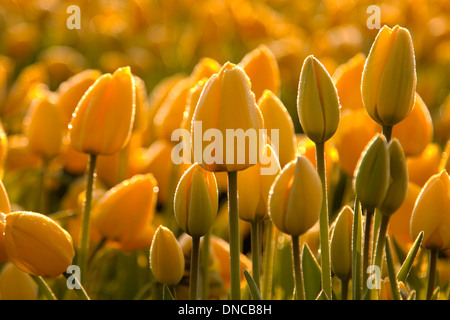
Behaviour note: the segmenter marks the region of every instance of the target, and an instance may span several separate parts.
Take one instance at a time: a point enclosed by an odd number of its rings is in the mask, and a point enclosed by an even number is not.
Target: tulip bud
[[[8,139],[6,134],[1,123],[0,124],[0,180],[3,179],[5,167],[8,151]]]
[[[35,282],[30,276],[19,269],[11,263],[7,263],[3,268],[0,274],[0,300],[37,300],[38,296],[38,286]]]
[[[187,233],[193,237],[200,237],[206,234],[211,227],[217,214],[218,206],[218,194],[217,183],[214,174],[201,168],[199,164],[193,164],[182,176],[176,188],[174,200],[174,213],[179,226]]]
[[[442,156],[439,167],[439,171],[445,170],[448,172],[450,172],[450,139],[447,143],[443,153],[442,152]]]
[[[92,217],[92,223],[95,229],[104,237],[110,240],[124,241],[133,236],[147,224],[148,224],[153,215],[155,208],[158,189],[157,182],[151,173],[146,175],[136,175],[130,179],[124,181],[114,187],[108,191],[101,197],[93,208]]]
[[[78,151],[91,154],[111,155],[121,150],[127,143],[130,136],[135,114],[135,88],[134,79],[130,71],[129,67],[117,69],[113,75],[107,74],[102,76],[89,88],[80,101],[77,106],[69,126],[70,141],[73,147]]]
[[[221,67],[219,63],[215,60],[210,58],[202,58],[197,64],[194,68],[190,77],[193,84],[197,83],[202,80],[206,78],[207,79],[212,75],[219,72]]]
[[[419,195],[414,208],[411,219],[411,236],[414,240],[422,230],[424,233],[422,247],[429,249],[445,250],[450,249],[450,235],[448,231],[450,227],[450,178],[447,172],[444,170],[433,176],[426,182]]]
[[[174,235],[169,229],[161,225],[160,225],[156,231],[154,236],[150,250],[150,266],[154,276],[158,282],[168,285],[175,285],[179,283],[183,276],[185,266],[185,262],[181,247]]]
[[[406,158],[401,145],[395,137],[389,144],[389,154],[390,176],[388,190],[385,198],[379,208],[382,213],[386,215],[390,215],[397,211],[402,204],[406,196],[407,192],[409,179],[408,178],[408,173],[406,163]]]
[[[66,271],[68,266],[72,265],[72,260],[74,256],[74,251],[71,236],[53,220],[41,214],[32,212],[14,212],[6,215],[5,240],[6,250],[10,261],[23,271],[34,275],[55,277]]]
[[[362,84],[361,88],[364,105],[367,111],[372,118],[382,126],[393,126],[406,118],[413,108],[415,98],[416,76],[414,50],[410,33],[407,29],[397,26],[391,29],[385,25],[379,32],[374,42],[367,58],[362,77]]]
[[[322,192],[322,187],[320,179],[312,164],[304,157],[299,155],[296,159],[287,164],[282,170],[275,180],[271,188],[269,195],[269,213],[275,226],[283,232],[293,236],[298,236],[304,233],[314,225],[318,219],[323,199]]]
[[[8,258],[5,245],[5,234],[4,236],[5,227],[6,219],[5,221],[6,215],[1,212],[0,213],[0,264],[3,264],[7,262],[8,260]]]
[[[336,220],[336,221],[331,238],[330,248],[331,262],[334,273],[342,280],[347,280],[351,277],[352,267],[352,235],[353,215],[353,211],[349,206],[345,206],[340,212]]]
[[[389,185],[390,174],[389,165],[389,153],[388,146],[386,139],[383,135],[377,134],[369,143],[363,153],[362,153],[354,175],[354,189],[357,196],[364,208],[372,210],[379,206],[385,198]]]
[[[144,82],[140,77],[134,76],[136,99],[135,119],[133,126],[133,132],[143,132],[147,128],[148,122],[148,118],[149,106],[147,98],[147,90]]]
[[[402,147],[406,156],[413,156],[420,155],[420,153],[424,151],[428,144],[431,143],[433,136],[433,125],[429,110],[419,95],[416,92],[414,106],[410,114],[402,121],[393,127],[392,136],[397,138],[402,146]]]
[[[264,119],[264,125],[267,132],[273,140],[271,129],[278,130],[279,143],[278,150],[278,158],[282,167],[291,161],[295,159],[296,151],[296,146],[294,126],[291,118],[287,110],[281,101],[272,91],[266,90],[258,101],[258,105]]]
[[[30,149],[37,154],[47,159],[52,158],[60,153],[61,149],[64,129],[60,112],[49,95],[48,94],[43,96],[35,98],[29,111],[24,120],[25,130],[25,135],[28,139]]]
[[[297,107],[300,123],[305,134],[315,143],[321,143],[326,141],[333,136],[338,126],[340,114],[340,106],[337,92],[332,79],[323,65],[313,56],[308,56],[304,62],[300,76],[297,99]]]
[[[263,148],[264,142],[258,131],[264,127],[262,115],[256,104],[254,95],[251,91],[249,79],[242,68],[228,62],[222,68],[219,73],[211,76],[203,90],[199,100],[193,117],[191,131],[194,153],[194,161],[198,162],[209,171],[237,171],[245,169],[257,163]],[[211,149],[211,145],[202,143],[205,131],[215,128],[223,139],[221,144],[219,140],[213,142],[215,148]],[[235,140],[238,135],[238,130],[242,130],[244,134],[248,133],[247,141],[238,141],[236,146]],[[197,128],[197,123],[201,123],[201,129]],[[235,148],[226,147],[233,144]],[[231,135],[226,133],[232,131]],[[210,150],[210,155],[206,152]]]
[[[266,46],[262,45],[245,55],[245,56],[239,64],[243,69],[250,79],[252,92],[254,93],[257,100],[262,96],[265,90],[271,90],[275,95],[279,95],[280,81],[280,73],[276,59],[273,53]]]
[[[430,143],[420,155],[416,156],[411,156],[407,158],[407,165],[409,176],[409,180],[414,183],[422,187],[431,176],[440,172],[439,169],[442,153],[439,145],[435,143]]]
[[[263,157],[266,163],[259,162],[258,164],[249,168],[238,172],[238,195],[239,217],[245,221],[254,222],[258,221],[268,216],[268,211],[267,206],[270,189],[276,177],[280,171],[280,166],[276,154],[269,145],[266,145],[264,150]],[[269,169],[272,169],[268,172],[263,171]]]

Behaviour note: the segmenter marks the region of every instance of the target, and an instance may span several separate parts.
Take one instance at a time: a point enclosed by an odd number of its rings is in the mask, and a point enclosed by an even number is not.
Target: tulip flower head
[[[2,269],[0,275],[0,300],[36,300],[38,297],[38,286],[32,278],[26,273],[17,268],[14,264],[8,262]]]
[[[340,212],[336,220],[336,221],[331,238],[330,249],[331,262],[334,273],[342,280],[346,280],[351,277],[352,263],[352,251],[351,253],[352,236],[353,210],[349,206],[345,206]]]

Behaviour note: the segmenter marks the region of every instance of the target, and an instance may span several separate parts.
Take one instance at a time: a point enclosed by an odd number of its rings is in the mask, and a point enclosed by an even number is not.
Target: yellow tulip
[[[19,134],[17,135],[10,135],[8,138],[8,156],[6,160],[6,165],[5,167],[6,171],[12,171],[21,169],[26,168],[42,168],[42,159],[36,154],[32,152],[28,146],[28,139],[24,136]]]
[[[305,157],[298,155],[297,158],[286,165],[279,174],[272,185],[269,196],[269,213],[275,226],[281,231],[293,236],[298,236],[304,233],[309,229],[317,222],[323,199],[321,181],[316,171],[311,163]]]
[[[424,151],[428,144],[431,143],[433,136],[433,125],[429,110],[419,95],[416,92],[415,97],[415,104],[410,114],[393,128],[392,136],[398,139],[407,156],[413,156],[420,155],[420,153]]]
[[[158,189],[156,180],[151,173],[146,175],[137,175],[120,183],[105,193],[98,201],[93,208],[92,217],[92,223],[95,229],[104,237],[110,240],[115,240],[122,241],[133,236],[147,224],[153,216],[155,208]]]
[[[182,230],[193,237],[200,237],[208,233],[213,223],[218,211],[218,192],[216,179],[213,173],[205,170],[198,164],[193,164],[183,175],[179,181],[175,192],[174,203],[174,209],[175,217]]]
[[[361,88],[364,105],[367,111],[372,118],[382,126],[393,126],[406,118],[413,108],[415,98],[416,76],[414,50],[410,33],[407,29],[397,26],[391,29],[385,25],[379,32],[374,42],[367,58],[362,77],[362,84]]]
[[[300,76],[297,99],[297,110],[301,126],[306,135],[315,143],[321,143],[326,141],[333,136],[338,126],[340,115],[340,106],[336,88],[331,77],[323,65],[313,56],[308,56],[304,62]]]
[[[168,285],[175,285],[179,283],[183,276],[185,267],[185,262],[182,250],[177,240],[170,229],[160,225],[156,231],[154,236],[150,250],[150,266],[154,276],[158,282]]]
[[[450,172],[450,140],[448,141],[447,142],[444,151],[442,154],[442,157],[439,166],[439,171],[445,170],[448,172]]]
[[[418,197],[412,214],[410,228],[412,238],[415,239],[422,230],[424,233],[422,247],[429,249],[445,250],[450,249],[450,186],[450,178],[447,172],[444,170],[437,174],[432,176],[423,187]]]
[[[339,164],[343,170],[348,176],[352,176],[356,168],[359,159],[366,146],[377,132],[379,132],[379,126],[370,118],[365,109],[361,109],[348,112],[344,112],[340,120],[338,128],[335,135],[333,137],[333,141],[339,155]]]
[[[435,143],[430,143],[426,148],[420,155],[412,157],[412,156],[407,158],[407,165],[409,178],[410,182],[412,182],[422,187],[430,177],[435,174],[439,173],[439,166],[441,159],[441,150],[440,146]]]
[[[285,165],[289,162],[295,159],[296,150],[296,146],[294,126],[290,115],[280,99],[270,90],[265,90],[264,92],[258,101],[258,106],[264,118],[264,125],[268,135],[271,137],[271,129],[279,130],[278,133],[279,144],[278,149],[278,157],[282,168]]]
[[[6,161],[8,153],[8,139],[6,134],[1,123],[0,124],[0,179],[3,179]]]
[[[24,120],[24,129],[25,135],[28,139],[29,147],[32,151],[46,159],[52,158],[61,152],[64,128],[60,111],[56,106],[53,99],[48,94],[41,97],[35,98],[29,111]]]
[[[334,272],[341,280],[346,281],[351,277],[352,265],[352,235],[353,215],[353,211],[349,206],[345,206],[340,212],[336,220],[331,238],[330,247],[331,264]]]
[[[260,162],[254,166],[238,172],[238,195],[239,217],[244,220],[250,222],[255,222],[268,217],[268,210],[267,206],[270,189],[274,181],[280,170],[280,166],[276,154],[269,145],[266,145],[263,154],[266,163],[264,164]],[[268,170],[266,169],[273,168],[269,174],[267,174],[262,170]]]
[[[120,241],[117,244],[119,249],[125,252],[128,252],[141,249],[148,249],[151,245],[155,232],[155,228],[153,225],[147,224],[139,231],[135,234],[131,235],[131,237]]]
[[[190,77],[193,84],[197,83],[202,80],[206,78],[207,79],[212,75],[219,72],[221,67],[219,63],[215,60],[211,58],[202,58],[197,64],[194,68],[192,72]]]
[[[89,69],[78,73],[67,80],[65,82],[61,83],[57,91],[58,101],[57,99],[56,105],[60,110],[62,115],[64,127],[66,128],[70,121],[78,103],[88,89],[101,75],[100,71]]]
[[[364,107],[360,90],[355,90],[355,88],[360,88],[361,84],[361,78],[365,62],[365,57],[362,53],[358,53],[347,62],[337,68],[333,75],[333,79],[336,87],[341,105],[343,110],[356,110],[363,109]]]
[[[10,212],[11,212],[11,207],[8,195],[4,185],[2,181],[0,179],[0,212],[6,214]]]
[[[8,260],[8,258],[5,245],[5,237],[4,233],[5,229],[5,225],[6,219],[5,221],[6,216],[4,213],[0,212],[0,264],[3,264],[7,262]]]
[[[5,247],[10,261],[17,267],[23,271],[34,275],[55,277],[62,274],[72,263],[74,252],[71,236],[53,220],[41,214],[32,212],[19,212],[10,213],[6,215],[5,238]]]
[[[354,181],[353,183],[355,192],[363,207],[369,210],[373,210],[381,204],[385,197],[389,186],[390,173],[389,160],[389,153],[388,146],[386,139],[383,135],[377,134],[369,143],[361,156],[354,174]]]
[[[262,96],[265,90],[269,90],[278,96],[280,89],[280,73],[276,59],[274,55],[266,45],[262,45],[246,54],[245,56],[239,64],[240,67],[242,67],[249,78],[251,83],[251,89],[257,100]]]
[[[35,282],[30,276],[19,269],[11,263],[7,263],[2,269],[0,276],[0,300],[37,300],[38,296],[38,286]]]
[[[135,90],[134,79],[128,66],[117,70],[113,75],[107,74],[100,77],[88,90],[78,104],[75,111],[69,126],[69,131],[71,144],[77,151],[97,155],[111,155],[121,150],[127,143],[130,136],[135,114]]]
[[[140,77],[134,76],[136,98],[135,103],[136,101],[135,118],[133,128],[133,132],[143,132],[147,128],[148,122],[148,118],[149,106],[147,96],[147,90],[144,82]]]
[[[195,161],[200,162],[195,157],[197,149],[201,151],[200,156],[202,160],[200,164],[209,171],[237,171],[245,169],[257,163],[263,147],[263,142],[258,131],[264,127],[262,115],[255,101],[254,95],[250,89],[250,82],[243,69],[238,66],[228,62],[222,68],[218,74],[212,75],[204,87],[196,108],[193,118],[191,132],[193,143]],[[209,129],[217,129],[225,141],[215,149],[215,158],[219,155],[224,158],[217,161],[204,154],[204,150],[210,146],[203,143],[200,147],[195,146],[203,141],[203,133]],[[234,141],[227,141],[226,129],[234,131],[241,130],[245,133],[251,128],[254,139],[245,139],[255,141],[249,141],[248,145],[241,148],[234,147],[232,160],[226,147],[229,142],[234,142],[235,137],[228,137]],[[201,129],[195,130],[195,122],[201,122]]]
[[[77,175],[81,175],[85,172],[88,165],[89,157],[87,154],[76,151],[71,145],[67,134],[63,139],[63,143],[61,155],[61,159],[65,170],[70,173]]]

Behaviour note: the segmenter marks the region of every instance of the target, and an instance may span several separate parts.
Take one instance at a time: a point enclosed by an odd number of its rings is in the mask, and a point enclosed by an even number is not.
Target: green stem
[[[37,201],[38,201],[36,208],[37,208],[36,211],[43,214],[47,214],[46,197],[46,192],[45,181],[49,160],[45,159],[42,161],[42,165],[39,176],[39,193]]]
[[[324,143],[316,143],[316,158],[317,170],[321,180],[323,200],[319,217],[319,231],[321,255],[322,273],[322,288],[328,297],[332,297],[330,257],[329,238],[329,229],[328,220],[329,216],[328,211],[328,203],[326,179],[325,156]]]
[[[381,225],[380,225],[376,247],[375,260],[374,264],[380,268],[381,271],[383,255],[384,250],[387,231],[387,229],[389,222],[390,216],[384,215],[382,215]]]
[[[382,126],[382,133],[385,137],[388,143],[389,143],[391,139],[393,126]]]
[[[357,197],[355,198],[354,215],[353,224],[352,247],[352,300],[361,300],[361,219],[360,221],[361,213],[361,208],[360,203]]]
[[[72,274],[65,272],[63,274],[66,279],[69,280],[70,277],[74,276],[73,277],[70,281],[75,281],[75,286],[78,287],[79,287],[79,289],[75,288],[76,289],[73,289],[82,300],[91,300],[84,288],[81,284],[78,278]]]
[[[202,300],[207,300],[209,296],[209,263],[210,241],[210,233],[208,232],[204,237],[203,235],[201,254],[200,260],[201,276],[201,286],[202,284],[201,292],[201,296]]]
[[[37,284],[39,288],[47,298],[49,300],[57,300],[56,296],[55,295],[47,283],[42,276],[39,276],[31,275],[34,280]]]
[[[429,255],[429,262],[428,277],[429,275],[428,281],[427,296],[427,300],[430,300],[434,291],[435,287],[436,274],[437,264],[438,254],[439,250],[435,249],[431,249]]]
[[[256,221],[251,223],[251,244],[252,266],[252,272],[253,278],[258,288],[259,291],[260,289],[260,249],[259,226],[260,222]]]
[[[87,180],[86,193],[85,200],[83,217],[81,235],[81,240],[80,244],[78,265],[79,265],[81,272],[81,282],[84,283],[86,277],[85,273],[87,272],[87,260],[89,244],[90,224],[90,215],[92,198],[93,186],[94,186],[95,170],[97,156],[95,154],[91,154],[89,164]]]
[[[296,296],[295,294],[295,299],[298,300],[303,300],[305,299],[304,292],[302,274],[301,269],[300,258],[300,254],[299,237],[297,236],[292,236],[292,251],[294,268],[295,288]]]
[[[265,224],[266,228],[266,233],[264,251],[263,287],[262,294],[264,300],[268,300],[271,298],[273,266],[274,250],[275,243],[276,239],[276,232],[274,232],[273,224],[271,220],[266,220]]]
[[[370,261],[370,250],[371,236],[370,238],[372,224],[372,220],[374,212],[374,210],[372,209],[366,209],[365,226],[364,234],[363,255],[363,283],[365,286],[367,279],[368,275],[367,274],[367,269],[369,265]]]
[[[341,282],[342,289],[341,290],[341,300],[347,300],[348,298],[348,293],[349,279],[347,278],[348,279],[343,279]]]
[[[198,283],[199,261],[200,241],[200,237],[192,237],[192,249],[191,254],[190,275],[189,296],[190,300],[197,300],[198,298]]]
[[[230,278],[231,285],[230,296],[232,300],[239,300],[241,295],[240,292],[240,268],[239,227],[238,205],[237,182],[237,172],[228,172],[228,192],[229,226],[230,259]]]

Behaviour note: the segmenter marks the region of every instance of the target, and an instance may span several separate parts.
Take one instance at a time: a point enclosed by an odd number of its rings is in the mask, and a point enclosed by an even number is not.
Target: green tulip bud
[[[352,237],[353,211],[349,206],[345,206],[340,212],[336,220],[331,238],[330,249],[331,262],[334,273],[342,280],[347,280],[351,277],[352,267],[352,254],[351,250],[352,246]]]

